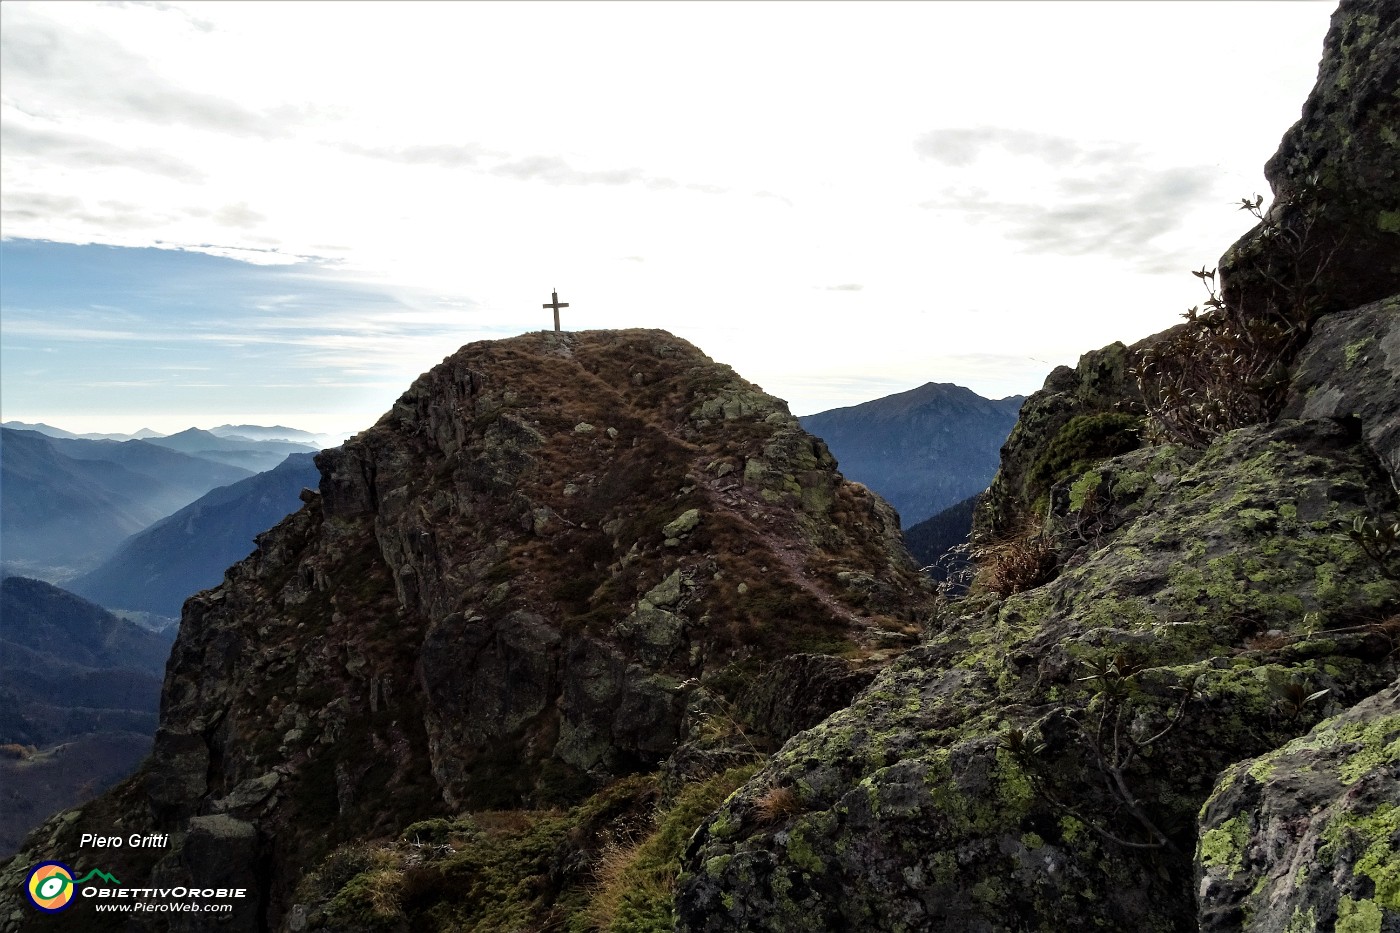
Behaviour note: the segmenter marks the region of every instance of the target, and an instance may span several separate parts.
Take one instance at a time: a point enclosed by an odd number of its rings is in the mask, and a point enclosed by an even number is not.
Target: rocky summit
[[[1114,343],[1054,372],[1025,404],[974,522],[975,580],[959,599],[932,594],[902,548],[893,511],[838,468],[781,403],[671,334],[653,330],[537,334],[467,346],[419,379],[374,428],[318,458],[320,486],[215,588],[188,600],[165,680],[155,752],[131,780],[36,829],[0,874],[0,929],[72,926],[34,911],[21,892],[31,867],[47,859],[112,874],[128,887],[246,889],[226,915],[97,913],[87,896],[74,907],[83,929],[304,931],[1062,931],[1390,933],[1400,929],[1400,246],[1395,137],[1400,11],[1391,0],[1346,0],[1334,14],[1315,91],[1267,171],[1277,199],[1222,260],[1217,303],[1134,347]],[[94,850],[84,834],[144,842]]]
[[[340,844],[393,835],[411,823],[468,811],[539,812],[577,804],[621,778],[665,767],[678,788],[746,762],[847,703],[883,660],[914,642],[924,581],[903,551],[893,510],[863,487],[843,480],[824,444],[803,432],[784,404],[666,332],[640,330],[531,335],[469,345],[420,378],[375,427],[319,457],[320,491],[304,493],[305,507],[259,538],[257,551],[187,603],[164,686],[155,752],[139,774],[116,793],[51,824],[34,839],[47,851],[66,851],[82,832],[167,833],[171,849],[110,852],[107,871],[177,883],[225,882],[255,891],[234,921],[248,928],[291,923],[301,879]]]

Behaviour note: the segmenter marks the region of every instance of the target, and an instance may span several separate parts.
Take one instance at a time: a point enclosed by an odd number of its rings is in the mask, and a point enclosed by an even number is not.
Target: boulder
[[[1200,933],[1272,933],[1276,931],[1357,933],[1400,929],[1400,685],[1400,680],[1347,711],[1321,722],[1306,735],[1264,755],[1235,764],[1221,774],[1201,814],[1196,858]]]

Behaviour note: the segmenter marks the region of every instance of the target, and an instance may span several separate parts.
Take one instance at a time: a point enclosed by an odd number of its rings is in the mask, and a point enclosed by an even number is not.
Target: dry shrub
[[[1135,371],[1150,417],[1150,423],[1158,439],[1202,448],[1227,431],[1268,420],[1280,410],[1288,387],[1288,367],[1307,333],[1301,328],[1263,321],[1241,321],[1215,310],[1200,313],[1194,308],[1187,313],[1188,325],[1170,338],[1141,351]]]
[[[33,748],[16,743],[7,743],[0,746],[0,757],[13,759],[24,760],[31,758],[34,753]]]
[[[1058,548],[1052,537],[1041,526],[1032,523],[1025,526],[1021,532],[991,543],[974,545],[973,553],[976,569],[971,588],[972,592],[987,592],[1004,597],[1042,585],[1055,577]]]
[[[1193,271],[1209,292],[1205,303],[1182,314],[1187,322],[1178,331],[1140,352],[1133,371],[1149,413],[1149,424],[1156,439],[1201,448],[1229,430],[1269,420],[1282,409],[1293,361],[1306,342],[1319,305],[1318,285],[1339,244],[1327,245],[1313,232],[1324,211],[1308,187],[1297,196],[1304,205],[1293,222],[1283,223],[1280,212],[1262,210],[1262,197],[1242,199],[1241,208],[1260,220],[1259,240],[1275,258],[1271,268],[1257,270],[1267,288],[1256,289],[1259,299],[1243,305],[1239,295],[1228,301],[1217,288],[1216,269]]]
[[[1371,624],[1368,629],[1370,633],[1381,637],[1390,647],[1389,653],[1393,654],[1400,653],[1400,614],[1395,614],[1383,620]]]

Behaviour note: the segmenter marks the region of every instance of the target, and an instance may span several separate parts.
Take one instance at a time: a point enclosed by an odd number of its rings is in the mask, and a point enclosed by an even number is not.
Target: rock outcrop
[[[1400,272],[1400,108],[1400,33],[1394,5],[1386,0],[1343,0],[1334,15],[1325,42],[1316,85],[1304,105],[1301,118],[1286,134],[1264,170],[1275,197],[1268,224],[1259,225],[1236,242],[1220,261],[1225,297],[1237,306],[1260,310],[1303,283],[1323,313],[1349,309],[1393,295]]]
[[[1296,418],[1358,417],[1363,424],[1368,444],[1392,476],[1400,476],[1400,419],[1393,401],[1400,396],[1400,296],[1392,296],[1371,304],[1327,317],[1320,322],[1300,358],[1282,416]]]
[[[1400,684],[1400,680],[1371,698],[1317,725],[1311,732],[1277,750],[1225,770],[1203,811],[1197,855],[1201,933],[1223,933],[1240,929],[1378,931],[1400,926],[1400,807],[1396,801],[1400,778]]]
[[[155,753],[129,787],[39,831],[24,858],[69,854],[75,832],[110,832],[101,820],[172,836],[168,853],[119,853],[113,865],[138,878],[241,878],[258,894],[253,914],[276,927],[301,876],[337,843],[395,833],[412,821],[464,810],[565,806],[628,774],[652,771],[721,713],[738,723],[749,746],[778,743],[845,704],[870,675],[860,671],[912,642],[924,583],[902,547],[893,511],[863,487],[843,481],[823,443],[805,434],[783,404],[663,331],[531,335],[470,345],[418,380],[375,427],[318,458],[321,491],[258,542],[257,552],[229,570],[224,583],[189,600],[165,680]],[[754,695],[748,684],[771,664],[784,695]]]
[[[1203,453],[1154,447],[1109,459],[1076,481],[1103,491],[1102,523],[1087,542],[1065,537],[1059,578],[1003,600],[965,607],[939,623],[940,631],[879,675],[851,706],[793,739],[705,825],[688,852],[678,907],[685,930],[928,929],[1065,929],[1088,922],[1114,929],[1189,929],[1196,915],[1191,874],[1196,815],[1222,768],[1291,739],[1326,714],[1362,700],[1396,675],[1392,627],[1381,622],[1400,600],[1400,591],[1344,532],[1390,484],[1358,434],[1333,421],[1288,421],[1235,432]],[[776,788],[788,788],[801,804],[779,821],[766,818],[759,803]],[[1294,696],[1328,691],[1311,705]]]

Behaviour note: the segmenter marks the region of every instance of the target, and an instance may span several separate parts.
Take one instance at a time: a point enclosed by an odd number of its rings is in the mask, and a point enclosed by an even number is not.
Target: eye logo
[[[67,865],[57,862],[44,862],[35,867],[30,873],[26,882],[26,894],[35,908],[46,913],[58,913],[70,907],[74,897],[74,881],[72,871]]]

